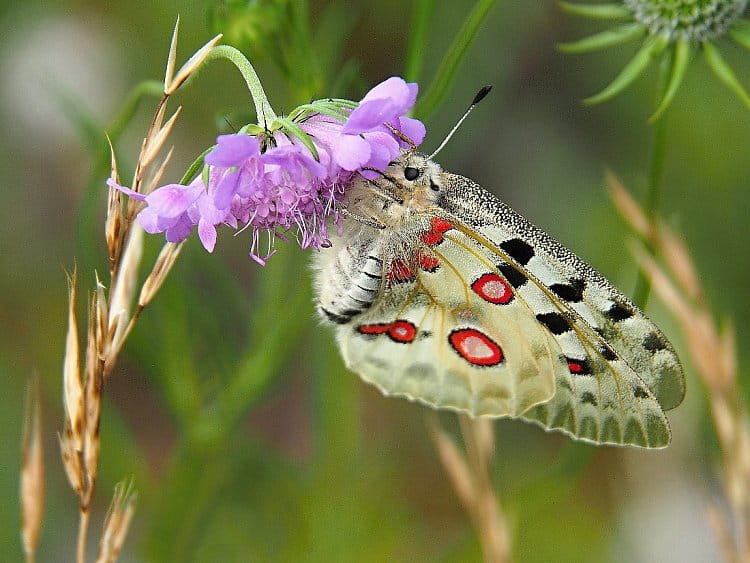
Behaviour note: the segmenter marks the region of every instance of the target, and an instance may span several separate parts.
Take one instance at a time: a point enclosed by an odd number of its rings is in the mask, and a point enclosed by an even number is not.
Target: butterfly
[[[323,319],[335,326],[337,340],[347,367],[388,395],[402,396],[436,408],[455,410],[473,416],[521,418],[589,443],[661,448],[670,443],[671,431],[664,412],[681,404],[685,390],[684,377],[678,357],[666,337],[631,301],[588,264],[472,180],[445,171],[429,157],[409,149],[374,178],[358,178],[347,191],[343,235],[333,238],[331,248],[319,253],[314,264],[318,311]]]

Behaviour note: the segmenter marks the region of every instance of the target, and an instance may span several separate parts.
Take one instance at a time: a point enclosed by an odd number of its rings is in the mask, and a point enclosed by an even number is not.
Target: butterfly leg
[[[351,211],[345,207],[341,207],[340,210],[341,214],[345,216],[353,219],[360,223],[361,223],[379,230],[383,230],[386,229],[386,225],[374,218],[361,215],[355,213]]]

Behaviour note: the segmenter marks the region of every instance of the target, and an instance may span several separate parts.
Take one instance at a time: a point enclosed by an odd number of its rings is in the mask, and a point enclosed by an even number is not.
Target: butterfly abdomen
[[[379,247],[373,240],[365,241],[360,240],[342,247],[330,258],[332,262],[322,267],[318,279],[320,290],[318,309],[323,318],[333,323],[343,325],[369,309],[380,293],[383,280],[383,262],[378,252]]]

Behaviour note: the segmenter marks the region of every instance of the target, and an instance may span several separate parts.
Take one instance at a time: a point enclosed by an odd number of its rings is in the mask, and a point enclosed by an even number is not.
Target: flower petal
[[[214,166],[228,167],[239,166],[246,160],[252,156],[259,154],[259,142],[255,137],[242,133],[223,135],[217,137],[217,144],[215,148],[205,156],[204,163]]]
[[[353,110],[343,127],[343,134],[356,134],[371,130],[387,122],[395,120],[410,110],[415,103],[418,87],[416,83],[406,83],[401,77],[391,77],[372,88],[363,98],[358,107]]]
[[[151,209],[160,216],[168,218],[175,218],[184,213],[191,204],[200,196],[204,189],[203,184],[198,184],[187,186],[176,184],[171,184],[158,188],[146,196],[145,200]]]
[[[363,97],[362,102],[367,102],[377,99],[389,99],[397,106],[402,108],[401,112],[405,111],[415,104],[418,88],[417,83],[406,83],[401,77],[391,77],[380,83],[374,87]]]
[[[397,126],[399,131],[406,137],[413,141],[415,145],[420,145],[425,137],[426,131],[425,125],[419,120],[407,117],[400,117],[399,122]],[[404,145],[408,146],[407,144],[399,140]]]
[[[234,195],[237,191],[239,186],[240,174],[240,170],[235,170],[225,175],[219,182],[213,195],[213,202],[217,209],[228,209]]]
[[[214,225],[202,218],[198,221],[198,234],[202,244],[208,252],[213,252],[216,243],[217,233]]]
[[[334,151],[334,157],[337,163],[344,169],[349,171],[353,171],[365,165],[370,158],[371,154],[371,150],[370,145],[367,140],[357,135],[342,135],[337,139]]]
[[[398,108],[393,104],[391,100],[384,98],[363,102],[353,111],[342,129],[342,133],[353,135],[368,131],[397,116]]]
[[[386,168],[390,162],[396,158],[400,153],[400,147],[399,143],[393,136],[391,132],[385,132],[375,131],[363,135],[369,144],[371,150],[371,154],[365,166],[382,170]]]
[[[121,192],[130,197],[139,201],[144,201],[146,197],[144,194],[135,191],[127,187],[121,185],[115,182],[113,178],[108,178],[106,182],[108,186],[117,190]]]
[[[165,237],[168,242],[179,242],[183,240],[192,232],[193,224],[186,214],[180,216],[176,222],[165,231]]]

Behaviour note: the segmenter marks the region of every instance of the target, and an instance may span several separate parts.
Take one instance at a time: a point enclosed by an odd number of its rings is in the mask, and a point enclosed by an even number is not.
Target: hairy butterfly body
[[[635,305],[586,263],[471,180],[445,171],[426,156],[408,150],[375,180],[360,178],[347,190],[344,232],[315,262],[320,316],[335,325],[340,348],[347,366],[387,395],[396,395],[475,416],[519,417],[589,442],[657,448],[667,446],[671,435],[664,411],[679,405],[684,393],[684,378],[679,361],[665,336]]]

